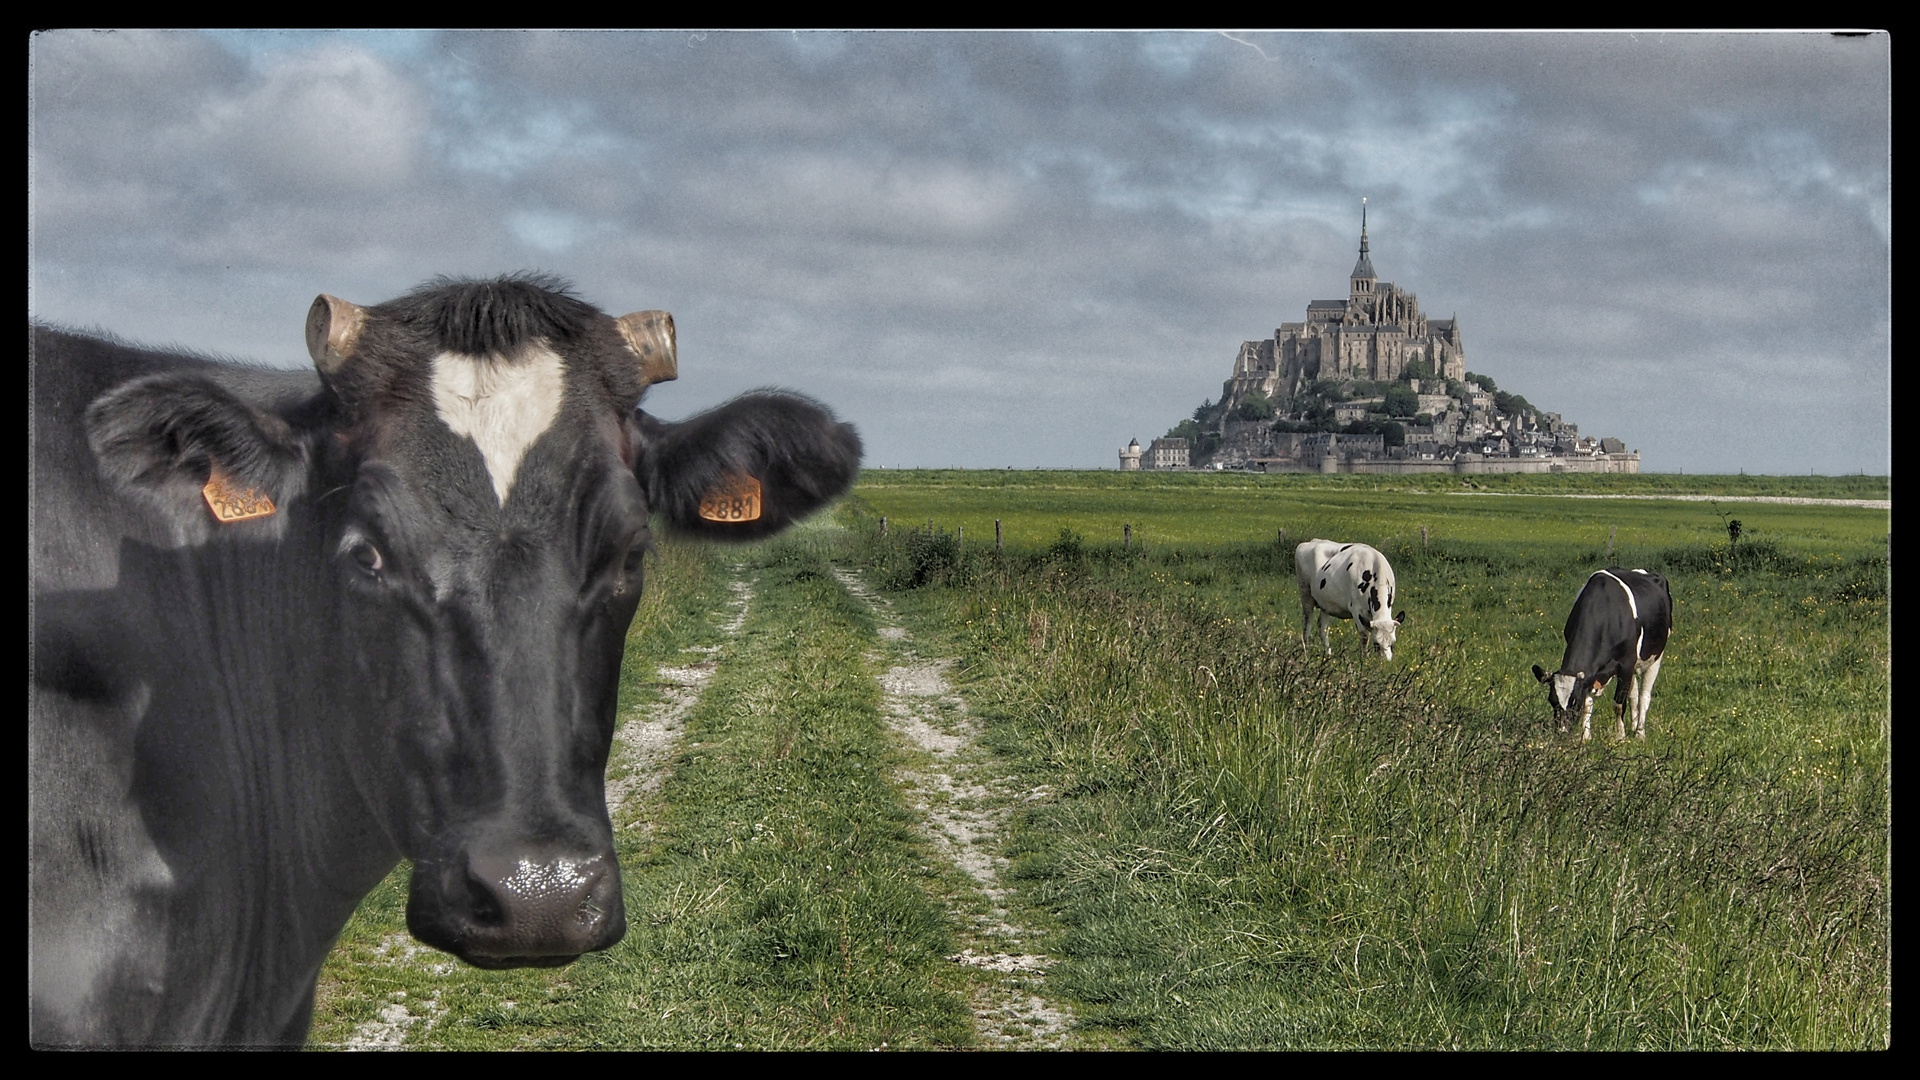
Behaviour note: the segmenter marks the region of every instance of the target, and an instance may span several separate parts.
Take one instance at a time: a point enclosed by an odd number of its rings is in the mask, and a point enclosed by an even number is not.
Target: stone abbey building
[[[1359,256],[1350,277],[1350,293],[1345,300],[1311,300],[1304,321],[1283,323],[1271,339],[1243,342],[1230,379],[1223,385],[1222,400],[1229,414],[1255,389],[1283,412],[1300,386],[1321,377],[1398,381],[1410,364],[1426,359],[1438,378],[1464,379],[1467,370],[1458,319],[1430,320],[1421,312],[1416,295],[1391,282],[1380,282],[1370,259],[1364,201]]]

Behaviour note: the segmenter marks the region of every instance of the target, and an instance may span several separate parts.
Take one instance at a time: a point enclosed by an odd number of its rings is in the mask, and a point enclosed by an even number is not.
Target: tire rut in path
[[[684,730],[684,718],[698,700],[719,662],[711,658],[744,626],[751,602],[751,586],[734,568],[728,619],[719,627],[723,639],[715,644],[691,647],[684,651],[705,655],[707,659],[684,665],[661,665],[655,678],[664,700],[634,709],[616,731],[614,743],[614,765],[622,770],[620,776],[606,784],[606,803],[615,828],[651,830],[651,822],[633,817],[627,805],[637,797],[654,792],[664,782],[672,755]]]
[[[956,914],[980,949],[968,947],[947,959],[1001,976],[980,984],[972,1003],[976,1030],[986,1045],[1019,1050],[1060,1047],[1073,1020],[1064,1006],[1047,1000],[1039,993],[1052,958],[1040,954],[1005,951],[1037,937],[1012,921],[1001,876],[1008,862],[995,852],[1015,802],[1049,797],[1044,788],[1021,792],[976,751],[978,728],[944,677],[951,660],[923,658],[912,648],[910,634],[891,617],[891,604],[868,588],[852,571],[836,567],[834,571],[844,588],[873,611],[883,639],[893,643],[900,659],[879,677],[885,711],[893,728],[931,759],[930,768],[910,770],[903,777],[912,789],[915,810],[923,816],[923,831],[942,854],[964,871],[990,903],[990,915],[983,921]],[[887,658],[877,652],[871,657],[877,664]]]

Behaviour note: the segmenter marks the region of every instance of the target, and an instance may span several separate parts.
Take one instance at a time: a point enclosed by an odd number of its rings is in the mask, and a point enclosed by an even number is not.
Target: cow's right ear
[[[103,394],[88,407],[85,417],[87,436],[101,476],[112,486],[135,495],[167,516],[184,535],[202,539],[221,523],[273,517],[274,509],[304,488],[306,448],[298,433],[283,418],[245,403],[209,379],[195,373],[167,373],[133,380]]]
[[[1537,663],[1532,666],[1532,671],[1538,681],[1544,684],[1548,682],[1550,678],[1549,674]]]
[[[863,446],[852,425],[838,422],[825,407],[789,392],[748,394],[681,423],[666,423],[636,411],[638,447],[633,468],[651,507],[677,532],[713,539],[747,541],[774,534],[846,493],[857,476]]]

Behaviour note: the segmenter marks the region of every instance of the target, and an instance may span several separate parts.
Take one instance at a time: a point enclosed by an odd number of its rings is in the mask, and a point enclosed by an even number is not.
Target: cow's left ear
[[[302,492],[307,452],[303,437],[282,417],[244,402],[217,383],[197,373],[168,373],[132,380],[102,395],[88,407],[84,423],[102,477],[111,485],[140,497],[170,518],[187,536],[202,537],[222,523],[272,515],[274,506]]]
[[[638,441],[634,470],[651,506],[677,532],[713,539],[746,541],[774,534],[847,492],[857,475],[863,447],[852,425],[838,422],[826,408],[802,396],[786,393],[749,394],[681,423],[663,423],[642,412],[635,413]]]
[[[1396,624],[1404,626],[1406,622],[1406,614],[1404,610],[1395,614],[1394,617]]]

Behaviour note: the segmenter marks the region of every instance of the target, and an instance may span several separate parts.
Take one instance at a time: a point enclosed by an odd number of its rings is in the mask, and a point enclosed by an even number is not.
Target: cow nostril
[[[469,899],[468,916],[478,926],[490,928],[499,927],[506,922],[506,913],[492,883],[473,870],[470,866],[465,876],[465,885]]]

